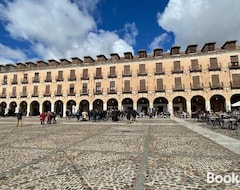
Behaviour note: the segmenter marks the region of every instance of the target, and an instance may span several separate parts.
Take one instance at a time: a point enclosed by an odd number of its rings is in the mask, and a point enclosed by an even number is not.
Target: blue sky
[[[198,44],[199,50],[206,42],[216,42],[218,46],[222,45],[228,40],[240,40],[240,16],[239,12],[240,0],[147,0],[58,0],[53,1],[45,0],[0,0],[0,64],[14,63],[31,61],[67,58],[71,61],[71,57],[78,57],[82,60],[84,56],[91,56],[95,59],[98,54],[104,54],[107,58],[112,53],[118,53],[121,57],[124,52],[131,51],[135,56],[138,50],[145,49],[148,53],[152,53],[153,49],[160,47],[167,51],[174,45],[180,46],[183,52],[189,44]]]

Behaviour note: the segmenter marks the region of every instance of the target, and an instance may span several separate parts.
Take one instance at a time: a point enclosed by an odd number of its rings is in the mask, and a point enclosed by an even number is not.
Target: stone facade
[[[122,58],[116,53],[111,53],[109,59],[103,55],[98,55],[96,60],[89,56],[85,56],[82,60],[75,56],[71,61],[66,59],[42,61],[0,65],[0,111],[2,116],[8,109],[12,115],[20,109],[26,115],[37,115],[43,111],[53,111],[65,115],[66,110],[70,110],[73,113],[79,109],[82,111],[88,111],[94,109],[102,110],[115,109],[125,111],[128,109],[134,109],[138,111],[150,112],[154,111],[175,113],[181,111],[187,112],[190,114],[197,110],[208,111],[227,111],[232,109],[231,104],[240,100],[240,66],[238,58],[240,54],[240,48],[235,41],[228,41],[221,47],[216,47],[216,43],[207,43],[200,49],[195,45],[189,45],[185,51],[181,51],[180,47],[176,46],[172,47],[170,52],[165,52],[160,48],[155,49],[152,54],[147,54],[146,50],[139,50],[135,57],[131,52],[125,52]]]

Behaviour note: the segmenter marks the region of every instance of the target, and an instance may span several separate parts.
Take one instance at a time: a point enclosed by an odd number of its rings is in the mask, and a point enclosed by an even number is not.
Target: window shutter
[[[140,82],[140,91],[142,91],[146,90],[146,88],[145,79],[141,79]]]
[[[157,79],[157,90],[163,90],[163,79],[161,78],[159,79]]]
[[[124,74],[130,74],[130,65],[125,65],[124,68]]]
[[[180,89],[182,89],[181,77],[175,77],[175,88]]]
[[[199,68],[198,60],[196,59],[192,60],[191,61],[191,68],[194,70],[198,70]]]
[[[240,74],[232,74],[233,86],[235,86],[239,87],[240,85]]]
[[[139,73],[141,74],[145,73],[145,64],[140,64],[139,67]]]
[[[200,86],[200,80],[199,76],[194,76],[192,77],[193,81],[193,87],[195,88],[199,88]]]
[[[156,73],[164,72],[163,71],[162,63],[160,62],[158,63],[156,63]]]
[[[218,67],[217,58],[210,58],[210,69],[217,69]]]
[[[174,61],[174,71],[181,71],[180,61]]]
[[[219,75],[212,75],[212,85],[215,86],[219,86],[220,82],[219,81]]]
[[[124,83],[124,90],[126,91],[130,91],[130,80],[125,80]]]

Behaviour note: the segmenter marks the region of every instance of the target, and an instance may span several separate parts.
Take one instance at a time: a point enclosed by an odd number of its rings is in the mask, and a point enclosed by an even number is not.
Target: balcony
[[[189,69],[191,73],[194,72],[202,72],[202,65],[199,65],[199,67],[189,67]]]
[[[19,93],[21,98],[27,98],[27,93],[25,92],[21,92]]]
[[[131,71],[129,72],[122,72],[122,77],[131,77],[132,76],[132,72]]]
[[[222,90],[223,88],[223,82],[222,82],[218,84],[213,84],[209,82],[210,89],[213,90]]]
[[[68,81],[76,81],[76,76],[70,76],[69,78],[68,76]]]
[[[74,90],[68,90],[67,95],[70,96],[75,96],[76,95],[76,91]]]
[[[63,96],[63,95],[62,91],[55,91],[55,96]]]
[[[141,72],[138,71],[137,74],[139,76],[147,76],[147,71],[146,70]]]
[[[51,93],[49,92],[44,92],[44,95],[42,96],[47,97],[51,97]]]
[[[82,80],[89,80],[89,76],[87,74],[86,76],[82,76],[81,79]]]
[[[123,88],[122,91],[123,94],[131,94],[132,92],[132,88]]]
[[[165,69],[161,70],[163,71],[157,71],[153,74],[156,75],[164,75],[165,73]]]
[[[51,78],[47,78],[43,81],[46,82],[52,82],[52,79]]]
[[[18,84],[18,80],[17,79],[13,79],[15,80],[12,80],[11,84],[14,85]]]
[[[90,95],[89,94],[89,90],[87,89],[82,89],[82,91],[80,91],[80,96]]]
[[[108,73],[108,78],[117,78],[117,75],[114,73]]]
[[[39,97],[39,93],[38,92],[34,92],[33,94],[32,92],[32,97]]]
[[[221,69],[221,64],[220,63],[215,66],[210,67],[210,65],[208,65],[208,70],[211,71],[220,71]]]
[[[185,85],[178,85],[180,86],[175,86],[173,87],[173,91],[176,92],[185,91]]]
[[[6,98],[7,97],[6,93],[2,93],[1,95],[0,93],[0,98]]]
[[[56,81],[59,82],[60,82],[64,81],[63,77],[58,76],[57,78],[56,76]]]
[[[194,86],[191,82],[190,85],[190,87],[192,91],[203,90],[203,83],[201,84],[194,84]]]
[[[158,87],[155,88],[155,92],[165,92],[166,90],[165,84],[164,86]]]
[[[94,75],[94,79],[103,79],[103,76],[101,75]]]
[[[148,88],[147,87],[145,88],[140,88],[138,89],[138,93],[147,93],[148,92]]]
[[[230,82],[231,86],[231,89],[240,89],[240,83],[238,82],[239,83]]]
[[[182,74],[183,72],[183,67],[182,67],[178,69],[172,69],[172,74]]]
[[[7,85],[7,80],[2,80],[2,85]]]
[[[117,90],[116,87],[112,87],[107,89],[108,94],[117,94]]]
[[[94,89],[94,95],[101,95],[103,93],[103,89],[102,88],[100,89]]]
[[[240,66],[238,62],[234,62],[236,63],[230,63],[229,66],[230,71],[231,70],[236,69],[240,69]]]
[[[33,78],[32,81],[32,83],[39,83],[40,81],[40,79],[38,78]]]
[[[24,78],[26,79],[22,79],[21,82],[23,84],[28,84],[28,79]]]
[[[8,96],[11,98],[16,98],[17,97],[16,93],[12,93]]]

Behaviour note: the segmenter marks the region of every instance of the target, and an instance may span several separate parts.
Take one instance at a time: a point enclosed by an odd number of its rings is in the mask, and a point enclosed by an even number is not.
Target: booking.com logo
[[[207,175],[207,183],[218,183],[216,184],[224,183],[228,184],[233,183],[231,184],[236,184],[240,183],[240,174],[237,174],[233,172],[231,174],[223,175],[215,175],[214,173],[210,172],[208,172]]]

